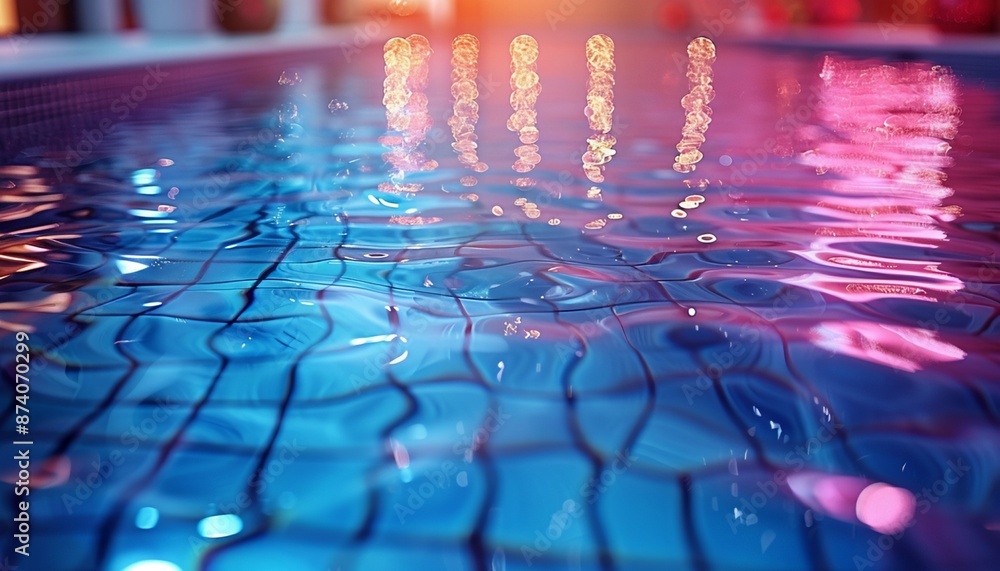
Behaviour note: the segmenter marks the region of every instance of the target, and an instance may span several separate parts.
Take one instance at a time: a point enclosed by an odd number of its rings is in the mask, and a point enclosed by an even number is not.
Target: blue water
[[[17,554],[13,527],[5,524],[5,557],[24,570],[420,569],[993,570],[1000,566],[1000,432],[998,209],[1000,90],[988,61],[780,50],[719,42],[712,118],[696,172],[684,176],[671,169],[684,118],[684,41],[616,33],[616,150],[598,198],[589,198],[580,160],[586,140],[584,34],[567,33],[540,34],[539,165],[528,188],[512,185],[515,135],[507,130],[510,34],[481,34],[479,154],[491,167],[472,188],[450,147],[448,42],[435,37],[428,97],[436,126],[421,149],[440,166],[405,178],[424,187],[414,194],[379,191],[391,175],[378,139],[386,132],[381,45],[376,42],[348,60],[338,51],[162,68],[154,80],[143,69],[6,84],[0,175],[0,321],[4,439],[16,440],[16,333],[25,333],[30,351],[30,558]],[[9,523],[20,512],[16,463],[4,452],[2,518]],[[682,219],[670,215],[690,193],[706,199]],[[535,202],[542,215],[529,219],[515,201]]]

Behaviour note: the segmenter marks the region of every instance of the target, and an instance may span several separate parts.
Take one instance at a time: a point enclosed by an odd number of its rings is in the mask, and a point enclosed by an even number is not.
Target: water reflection
[[[690,92],[682,98],[681,102],[685,112],[685,123],[682,130],[682,139],[676,146],[678,153],[672,169],[681,173],[690,173],[696,169],[696,164],[704,157],[699,148],[705,141],[705,134],[711,121],[712,111],[708,104],[714,99],[715,92],[712,85],[713,77],[712,65],[716,56],[715,44],[708,38],[700,37],[691,41],[687,49],[689,60],[686,75],[689,82]]]
[[[16,275],[46,268],[51,260],[61,259],[63,255],[53,252],[53,246],[64,240],[79,238],[77,234],[58,232],[59,224],[37,224],[38,215],[57,208],[64,195],[54,191],[43,179],[39,178],[40,171],[37,167],[25,165],[10,165],[0,167],[0,186],[3,190],[0,200],[0,225],[4,230],[0,235],[0,283]],[[17,314],[9,319],[0,319],[0,329],[14,332],[19,331],[34,332],[34,325],[20,322],[22,313],[61,313],[67,310],[71,301],[71,295],[67,293],[54,293],[38,299],[26,301],[0,301],[0,312]]]
[[[33,399],[55,445],[38,450],[38,525],[101,530],[105,553],[94,556],[84,546],[66,551],[93,568],[177,569],[201,561],[224,570],[287,557],[293,548],[303,568],[335,568],[330,549],[357,551],[356,568],[449,568],[408,548],[424,540],[470,561],[454,569],[503,563],[535,539],[577,484],[603,478],[617,449],[638,457],[571,530],[607,530],[608,544],[581,540],[580,568],[685,567],[697,556],[708,568],[846,568],[875,531],[896,529],[914,508],[907,494],[933,482],[944,459],[966,455],[955,432],[988,443],[993,421],[989,338],[996,302],[987,298],[941,335],[984,331],[978,351],[970,333],[960,344],[971,356],[953,368],[932,364],[961,358],[962,352],[915,325],[923,311],[956,311],[945,297],[962,284],[936,260],[972,260],[963,251],[977,238],[941,223],[958,212],[940,205],[950,192],[942,183],[917,185],[832,164],[839,149],[874,147],[828,116],[806,133],[826,163],[792,170],[782,182],[742,188],[768,208],[751,213],[726,211],[714,160],[699,162],[699,180],[685,181],[662,162],[677,141],[667,129],[682,113],[635,103],[655,100],[655,85],[643,84],[650,64],[619,58],[616,134],[628,150],[613,159],[622,184],[594,190],[582,176],[566,184],[560,201],[509,187],[504,174],[483,175],[474,195],[451,180],[471,172],[457,161],[438,176],[410,172],[392,188],[447,179],[440,189],[409,199],[369,191],[386,177],[376,138],[388,127],[378,92],[384,54],[376,48],[366,64],[329,69],[340,87],[321,86],[305,73],[299,110],[283,106],[282,137],[304,124],[311,140],[240,149],[258,130],[273,101],[285,101],[272,70],[230,84],[216,97],[185,101],[110,139],[93,165],[73,170],[60,207],[3,226],[83,234],[73,245],[88,264],[57,265],[52,252],[17,255],[50,264],[0,281],[13,299],[92,294],[82,314],[29,316],[51,367]],[[753,94],[734,102],[730,79],[769,63],[734,51],[716,61],[719,92],[713,134],[737,148],[755,145],[764,126],[743,123],[743,105],[762,102]],[[578,105],[548,105],[583,100],[581,81],[550,84],[561,95],[542,101],[538,111],[554,122],[545,142],[579,175],[584,128]],[[929,519],[953,529],[996,524],[997,514],[982,512],[981,491],[996,467],[995,454],[974,448],[976,468]],[[758,492],[760,471],[784,464],[817,478],[801,482],[799,502],[777,495],[731,531],[723,513],[728,498]],[[67,515],[63,502],[135,425],[144,439],[80,510]],[[423,106],[406,95],[422,83],[410,78],[412,60],[397,83],[407,100],[389,104],[405,120],[399,145]],[[500,157],[514,146],[503,116],[494,129],[480,129],[478,153]],[[351,94],[351,112],[328,124],[311,121],[305,105]],[[264,487],[257,475],[274,460],[286,438],[307,448]],[[432,498],[413,497],[444,461],[458,468]],[[181,204],[171,235],[149,231],[159,204]],[[477,438],[487,407],[512,417],[489,441]],[[196,209],[188,207],[228,160],[227,182]],[[964,379],[983,378],[981,411],[953,386]],[[798,74],[780,92],[785,110],[810,81]],[[838,427],[821,449],[812,446],[816,419]],[[806,270],[805,286],[839,295],[814,294],[776,282]],[[583,44],[560,47],[545,42],[545,51],[579,62]],[[433,104],[449,102],[450,81],[427,88]],[[507,35],[493,43],[504,49],[483,70],[507,68]],[[413,500],[424,505],[403,528],[397,508]],[[969,532],[955,549],[983,549],[988,540]],[[882,560],[888,567],[909,568],[905,547]],[[562,57],[542,59],[538,73],[552,79]],[[904,170],[926,158],[910,155],[883,161]],[[564,548],[555,541],[542,566],[558,566]],[[58,556],[42,554],[41,568],[59,568]],[[826,343],[842,356],[831,359],[814,345]],[[813,522],[814,513],[855,523]],[[302,154],[298,167],[285,160],[290,149]],[[146,544],[182,547],[137,553]],[[619,55],[640,49],[620,39]],[[553,172],[533,170],[540,187]],[[287,542],[275,523],[302,541]],[[931,368],[916,376],[885,373]],[[660,43],[640,47],[665,54]]]
[[[614,101],[614,44],[610,37],[601,34],[590,37],[586,45],[587,68],[590,74],[585,112],[592,134],[587,140],[588,148],[582,158],[585,175],[591,182],[600,183],[604,181],[603,171],[615,154],[614,146],[617,140],[611,133],[613,123]]]
[[[911,373],[921,369],[924,363],[956,361],[966,357],[966,353],[953,345],[938,339],[936,333],[924,329],[860,321],[824,321],[812,329],[810,333],[813,340],[817,345],[831,351]]]
[[[537,41],[531,35],[522,35],[515,38],[510,44],[511,64],[511,77],[510,82],[512,90],[510,101],[513,112],[507,123],[507,129],[517,133],[521,144],[514,150],[517,158],[512,167],[516,173],[529,173],[541,160],[538,144],[539,132],[536,126],[537,120],[536,105],[541,89],[537,68],[539,50]]]
[[[940,269],[940,262],[926,259],[926,252],[948,237],[938,221],[952,221],[959,213],[957,208],[944,206],[941,201],[952,195],[944,169],[951,164],[949,141],[957,134],[959,119],[955,78],[948,69],[917,64],[899,65],[876,64],[826,57],[820,77],[822,81],[816,114],[822,128],[808,127],[802,131],[812,148],[801,157],[825,180],[826,197],[804,211],[825,219],[808,248],[796,253],[821,267],[831,269],[784,280],[859,304],[893,297],[931,302],[962,289],[962,281]],[[936,338],[936,334],[912,328],[857,321],[820,323],[810,333],[816,343],[830,350],[907,371],[918,370],[922,362],[958,360],[966,353]]]
[[[811,472],[804,472],[790,475],[787,481],[791,491],[800,501],[821,513],[843,521],[864,524],[880,533],[893,534],[904,530],[912,523],[915,512],[916,498],[912,492],[880,482],[871,483],[862,478]]]
[[[380,190],[396,193],[413,193],[422,189],[422,185],[401,183],[407,172],[435,170],[439,163],[425,156],[423,144],[433,122],[428,110],[427,90],[429,71],[429,59],[432,52],[429,42],[424,36],[414,34],[404,39],[397,37],[387,41],[384,48],[385,72],[383,105],[385,105],[388,133],[378,140],[389,149],[382,158],[393,167],[392,182],[379,184]]]
[[[454,140],[452,147],[459,155],[458,160],[465,167],[479,173],[487,171],[489,166],[478,158],[475,128],[479,118],[479,109],[478,100],[479,94],[477,82],[478,74],[479,40],[471,34],[464,34],[455,38],[452,44],[453,55],[452,60],[452,80],[453,114],[449,121]],[[465,186],[473,186],[478,183],[476,176],[462,177],[461,183]]]

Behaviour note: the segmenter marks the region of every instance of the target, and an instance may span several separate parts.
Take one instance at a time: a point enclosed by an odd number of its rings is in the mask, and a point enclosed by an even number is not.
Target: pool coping
[[[869,53],[873,55],[908,53],[953,56],[1000,56],[1000,35],[976,34],[944,34],[931,25],[911,25],[907,27],[897,26],[887,21],[873,24],[859,24],[848,29],[833,27],[821,27],[789,30],[782,34],[737,38],[736,42],[770,47]]]
[[[201,34],[151,34],[141,31],[102,35],[55,34],[32,37],[11,36],[0,39],[0,82],[82,74],[154,64],[173,64],[187,62],[205,62],[244,57],[261,56],[342,48],[348,61],[353,49],[358,50],[391,36],[393,26],[384,26],[374,35],[356,25],[343,25],[261,34],[226,35],[218,32]],[[849,29],[837,28],[794,29],[771,35],[747,34],[736,30],[719,36],[719,41],[778,48],[863,52],[874,55],[910,52],[929,55],[976,56],[1000,56],[1000,36],[978,35],[945,35],[928,26],[914,26],[888,31],[882,24],[855,25]],[[646,30],[657,35],[692,35],[687,33]]]
[[[301,31],[293,31],[264,34],[226,35],[217,33],[195,34],[151,34],[139,31],[112,35],[82,36],[78,34],[57,34],[27,38],[12,36],[0,39],[0,82],[4,81],[84,74],[154,64],[174,64],[188,62],[200,62],[349,47],[357,42],[353,27],[344,25]],[[381,38],[363,38],[369,41],[377,41]]]

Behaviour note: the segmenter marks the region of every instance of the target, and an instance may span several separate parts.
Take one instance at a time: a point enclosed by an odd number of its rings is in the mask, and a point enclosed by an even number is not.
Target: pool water
[[[512,171],[519,136],[509,131],[510,40],[518,33],[480,33],[478,155],[489,171],[469,171],[451,149],[450,37],[433,37],[426,99],[434,125],[417,151],[438,167],[399,175],[386,161],[383,44],[338,50],[17,82],[5,85],[0,175],[0,335],[3,339],[3,430],[14,442],[30,437],[30,558],[13,552],[23,542],[6,532],[5,556],[21,569],[144,571],[203,569],[434,570],[598,569],[761,570],[995,570],[1000,564],[1000,267],[997,260],[1000,90],[994,61],[978,58],[798,51],[717,42],[711,121],[694,172],[672,169],[685,122],[687,46],[683,39],[615,31],[615,153],[599,185],[585,178],[581,158],[588,138],[585,32],[538,30],[538,166],[528,174]],[[15,346],[22,331],[30,348],[30,434],[17,435]],[[5,522],[20,514],[17,464],[3,462]]]

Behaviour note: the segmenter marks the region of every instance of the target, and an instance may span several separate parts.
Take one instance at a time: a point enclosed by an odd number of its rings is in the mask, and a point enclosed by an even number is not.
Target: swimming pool
[[[14,553],[17,527],[3,539],[12,565],[43,570],[417,569],[993,570],[1000,560],[998,311],[1000,292],[997,261],[1000,85],[990,59],[763,48],[719,41],[711,72],[715,95],[696,170],[683,174],[672,168],[689,113],[686,41],[615,30],[614,154],[599,184],[585,178],[580,156],[588,149],[586,32],[538,33],[537,168],[514,173],[518,135],[510,131],[510,40],[528,29],[479,35],[477,153],[490,170],[472,172],[452,152],[450,38],[432,36],[426,110],[435,123],[415,151],[437,167],[399,174],[387,159],[382,41],[366,47],[11,82],[4,86],[0,230],[5,434],[30,452],[30,497],[19,496],[17,460],[4,462],[4,521],[14,521],[30,498],[30,559]],[[18,369],[19,340],[31,367]]]

